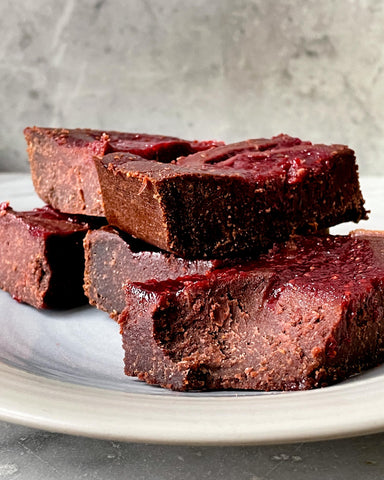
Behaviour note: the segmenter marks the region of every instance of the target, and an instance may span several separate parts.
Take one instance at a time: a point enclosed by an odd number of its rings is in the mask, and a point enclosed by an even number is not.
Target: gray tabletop
[[[113,479],[157,480],[190,479],[236,479],[240,480],[287,479],[367,479],[371,480],[384,478],[384,434],[322,442],[270,446],[224,447],[195,447],[137,444],[91,439],[47,432],[7,423],[0,421],[0,478],[26,480],[86,479],[90,480]]]

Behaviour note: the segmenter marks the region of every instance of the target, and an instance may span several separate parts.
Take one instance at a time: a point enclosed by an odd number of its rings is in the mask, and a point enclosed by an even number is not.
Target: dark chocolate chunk
[[[177,390],[213,389],[299,390],[330,385],[364,369],[375,366],[384,360],[384,231],[380,235],[326,236],[297,237],[284,244],[275,247],[257,261],[247,262],[235,268],[227,268],[200,275],[159,282],[134,283],[127,285],[127,307],[119,318],[125,353],[125,372],[149,383]]]
[[[83,238],[90,227],[100,227],[102,223],[96,219],[89,219],[79,216],[70,216],[59,212],[48,206],[25,212],[17,212],[10,208],[8,202],[2,202],[0,206],[0,288],[6,290],[17,300],[31,305],[37,308],[71,308],[88,302],[83,292],[84,257]]]
[[[222,142],[208,141],[201,142],[195,141],[189,141],[167,136],[117,132],[86,129],[60,129],[33,127],[27,127],[24,132],[27,143],[33,181],[36,192],[46,203],[63,212],[98,216],[104,216],[103,206],[100,194],[100,187],[92,158],[116,151],[129,152],[147,159],[163,162],[169,162],[182,155],[187,155],[222,144]]]
[[[145,241],[184,258],[220,258],[257,255],[275,242],[285,241],[292,233],[320,230],[345,221],[358,221],[366,216],[363,197],[360,190],[354,152],[347,147],[338,145],[313,145],[285,135],[281,135],[270,140],[260,139],[215,148],[179,159],[176,164],[163,164],[153,161],[144,161],[132,155],[124,154],[111,154],[96,162],[108,222]]]

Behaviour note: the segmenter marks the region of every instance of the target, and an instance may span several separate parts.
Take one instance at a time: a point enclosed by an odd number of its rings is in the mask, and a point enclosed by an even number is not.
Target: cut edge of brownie
[[[33,184],[36,192],[42,200],[54,208],[66,213],[103,217],[104,211],[98,178],[93,163],[93,156],[102,156],[107,152],[109,138],[104,132],[98,132],[94,135],[92,130],[86,129],[82,130],[78,129],[72,130],[60,128],[27,127],[24,131]],[[75,136],[71,139],[71,132],[75,132]]]

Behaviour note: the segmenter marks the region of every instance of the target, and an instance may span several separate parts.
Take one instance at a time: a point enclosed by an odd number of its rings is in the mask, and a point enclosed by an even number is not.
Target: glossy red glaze
[[[92,154],[96,156],[114,152],[128,152],[143,157],[141,158],[163,161],[169,161],[175,158],[179,155],[186,155],[193,154],[214,147],[225,145],[220,141],[211,140],[205,141],[191,141],[169,136],[157,135],[138,133],[131,133],[86,129],[50,129],[39,129],[49,136],[54,138],[57,143],[70,149],[82,147],[86,147]],[[27,127],[24,133],[27,135],[34,129]]]
[[[85,231],[89,229],[89,224],[80,217],[82,216],[65,214],[53,209],[49,206],[45,206],[41,208],[37,208],[30,211],[18,212],[15,211],[7,205],[7,202],[3,202],[0,207],[1,211],[5,211],[3,205],[6,204],[6,213],[11,215],[16,219],[26,225],[31,233],[36,236],[45,236],[53,234],[62,235],[67,235],[77,231]]]
[[[272,150],[278,148],[288,148],[297,145],[311,145],[310,142],[300,140],[299,138],[290,136],[285,134],[281,134],[269,139],[262,138],[260,139],[252,139],[228,145],[219,145],[213,150],[206,151],[180,158],[176,161],[178,165],[194,166],[215,165],[225,161],[237,155],[248,154],[255,152],[260,152]]]
[[[109,132],[109,146],[106,152],[129,152],[133,154],[138,155],[146,159],[163,161],[163,155],[171,149],[172,153],[169,159],[175,158],[178,154],[182,155],[191,154],[224,144],[223,142],[209,141],[188,141],[174,137],[155,135],[143,134],[121,133]]]
[[[189,166],[199,166],[202,170],[211,171],[223,170],[241,172],[247,172],[258,181],[264,181],[282,177],[286,177],[288,183],[293,184],[301,181],[309,172],[326,166],[333,154],[349,149],[338,145],[313,145],[309,142],[303,142],[299,139],[284,135],[280,135],[269,140],[265,139],[250,140],[236,144],[220,147],[207,151],[181,158],[176,162],[180,165]]]
[[[196,289],[203,287],[208,289],[210,282],[218,280],[225,282],[236,276],[247,276],[248,272],[257,271],[270,271],[275,274],[270,283],[265,299],[266,303],[276,303],[283,290],[288,289],[307,291],[315,291],[329,301],[348,299],[352,296],[358,296],[366,287],[367,291],[377,279],[384,279],[384,260],[379,243],[375,241],[375,237],[354,238],[350,236],[336,236],[327,235],[321,236],[296,237],[282,245],[278,245],[271,249],[269,253],[261,256],[258,260],[246,261],[235,267],[227,267],[212,271],[204,275],[187,276],[161,282],[151,281],[144,284],[132,284],[127,286],[143,296],[155,295],[160,297],[169,293],[181,292],[185,287]]]

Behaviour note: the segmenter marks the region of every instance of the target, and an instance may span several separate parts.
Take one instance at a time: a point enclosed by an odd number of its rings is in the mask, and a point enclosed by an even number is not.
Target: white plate
[[[31,307],[15,303],[6,292],[0,292],[0,419],[55,431],[109,439],[156,443],[211,444],[259,444],[316,440],[384,431],[384,366],[373,369],[338,385],[313,391],[266,394],[247,392],[176,393],[150,386],[124,376],[122,369],[123,354],[117,325],[105,314],[88,307],[61,313],[39,312]],[[42,203],[34,196],[28,175],[2,175],[0,179],[2,200],[10,199],[16,209],[30,209]],[[362,184],[369,206],[373,210],[372,219],[363,227],[384,228],[384,218],[379,216],[382,197],[380,179],[363,179]],[[338,227],[339,232],[349,231],[351,225]]]

